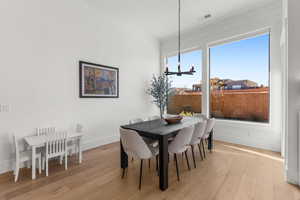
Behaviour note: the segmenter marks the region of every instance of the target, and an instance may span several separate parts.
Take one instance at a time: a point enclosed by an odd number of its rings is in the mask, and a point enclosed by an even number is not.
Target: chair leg
[[[125,174],[125,172],[126,168],[123,168],[122,171],[122,180],[124,178]]]
[[[49,171],[48,173],[49,166],[49,162],[48,164],[49,160],[47,158],[46,161],[46,176],[48,176]]]
[[[143,164],[143,159],[141,159],[140,167],[140,171],[139,184],[139,190],[141,190],[142,174]]]
[[[191,145],[192,155],[194,166],[195,169],[196,167],[195,156],[194,151],[194,147],[195,146]]]
[[[178,163],[177,156],[178,155],[174,154],[174,158],[176,167],[177,179],[179,182],[180,180],[179,171],[178,167]]]
[[[42,173],[42,160],[40,156],[38,159],[39,175],[40,174]]]
[[[159,169],[158,165],[159,167],[158,162],[158,155],[156,155],[156,170],[158,173],[158,167]]]
[[[60,156],[60,165],[62,165],[63,157],[64,156]]]
[[[42,170],[45,170],[45,158],[44,157],[40,158],[42,159]]]
[[[206,158],[205,147],[203,140],[201,140],[201,142],[203,150],[204,158]]]
[[[184,152],[185,154],[187,165],[189,170],[191,170],[190,167],[188,158],[187,153],[188,150],[187,150]]]
[[[198,146],[201,159],[202,161],[203,159],[203,157],[200,144],[199,142]]]
[[[16,166],[14,171],[15,177],[14,176],[14,181],[17,182],[19,174],[19,163],[16,163]]]
[[[66,151],[65,156],[65,170],[69,169],[68,168],[67,162],[68,158],[68,155]]]

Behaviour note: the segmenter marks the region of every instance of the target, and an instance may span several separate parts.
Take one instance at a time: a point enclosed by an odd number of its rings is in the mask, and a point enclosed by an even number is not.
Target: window
[[[209,49],[210,59],[210,113],[212,117],[223,119],[231,119],[258,122],[269,122],[269,59],[270,55],[269,50],[270,42],[270,33],[254,37],[220,45],[214,46]]]
[[[178,114],[182,112],[186,112],[201,113],[201,101],[202,93],[201,89],[202,71],[202,50],[196,50],[188,52],[181,54],[181,71],[189,71],[192,64],[197,72],[192,75],[188,75],[176,76],[177,75],[168,76],[168,79],[171,80],[171,94],[168,100],[167,112],[170,114]],[[169,71],[177,71],[177,67],[178,63],[177,59],[177,55],[175,56],[165,58],[168,65]]]

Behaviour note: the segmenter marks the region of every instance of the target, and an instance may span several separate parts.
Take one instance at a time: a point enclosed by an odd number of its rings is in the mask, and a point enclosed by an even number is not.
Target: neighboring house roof
[[[230,88],[230,87],[235,86],[248,87],[246,88],[253,87],[258,87],[258,84],[256,82],[248,80],[238,80],[234,81],[230,81],[226,83],[226,86]]]

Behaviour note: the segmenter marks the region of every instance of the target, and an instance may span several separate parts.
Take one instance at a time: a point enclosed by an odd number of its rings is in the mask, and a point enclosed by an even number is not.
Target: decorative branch
[[[151,96],[153,97],[153,103],[159,108],[160,112],[160,117],[163,118],[163,116],[167,103],[168,96],[170,93],[171,83],[172,82],[168,80],[167,76],[163,74],[157,77],[154,75],[153,75],[150,86],[147,90],[146,93]]]

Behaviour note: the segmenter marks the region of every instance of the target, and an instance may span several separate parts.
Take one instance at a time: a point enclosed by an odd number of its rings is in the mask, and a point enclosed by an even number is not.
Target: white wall
[[[118,140],[118,129],[121,124],[126,124],[128,119],[136,117],[144,117],[158,113],[145,92],[145,88],[153,73],[159,73],[159,44],[157,40],[140,31],[134,27],[129,27],[113,16],[101,15],[101,11],[92,8],[83,0],[53,0],[49,1],[31,0],[3,0],[0,7],[0,55],[1,59],[0,76],[0,104],[10,104],[10,113],[0,113],[0,173],[10,169],[11,155],[9,136],[13,131],[20,137],[34,133],[34,127],[58,126],[58,128],[72,130],[78,122],[83,124],[86,135],[83,143],[85,149]],[[119,67],[120,85],[120,99],[79,99],[78,94],[78,60],[82,60]]]
[[[300,173],[299,164],[299,117],[298,113],[300,110],[300,46],[300,28],[299,23],[300,15],[299,11],[300,7],[300,2],[297,0],[289,0],[288,3],[288,90],[287,109],[288,113],[287,126],[287,136],[286,140],[287,148],[286,146],[287,154],[286,168],[287,172],[287,180],[292,183],[300,184],[299,179]]]
[[[282,110],[283,99],[282,94],[282,73],[283,69],[281,65],[280,48],[281,22],[281,7],[280,0],[274,4],[269,5],[235,16],[228,17],[221,21],[195,29],[183,34],[182,39],[182,49],[186,49],[201,48],[203,51],[203,69],[204,73],[208,72],[207,63],[207,46],[209,43],[217,41],[266,28],[271,28],[271,72],[270,79],[271,83],[270,94],[271,103],[270,114],[270,124],[247,123],[245,122],[218,120],[215,131],[215,138],[221,140],[241,144],[277,151],[280,151],[281,142]],[[177,50],[176,36],[161,41],[161,58],[171,54]],[[206,113],[208,109],[208,101],[206,96],[204,95],[203,100],[202,110]],[[204,85],[204,94],[207,88],[208,78],[206,73],[202,78]]]

